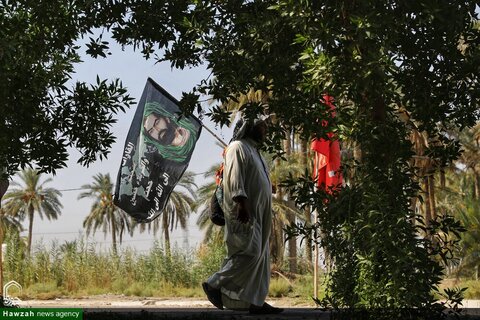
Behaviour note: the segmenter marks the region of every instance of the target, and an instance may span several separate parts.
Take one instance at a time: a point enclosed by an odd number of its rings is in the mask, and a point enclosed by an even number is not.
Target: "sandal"
[[[209,301],[216,307],[221,310],[223,310],[223,304],[221,295],[221,291],[218,289],[213,288],[205,282],[203,284],[202,282],[202,287]]]
[[[265,302],[261,307],[254,305],[250,305],[249,312],[251,314],[277,314],[283,312],[284,310],[285,309],[281,308],[274,307]]]

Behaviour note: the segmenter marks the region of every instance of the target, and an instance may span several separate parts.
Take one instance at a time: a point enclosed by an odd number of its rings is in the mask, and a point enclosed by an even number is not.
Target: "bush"
[[[291,291],[292,287],[289,282],[282,278],[278,278],[276,279],[272,279],[270,283],[269,294],[270,297],[276,297],[274,298],[284,297],[288,295]]]
[[[18,297],[22,299],[33,297],[40,300],[49,300],[57,298],[63,296],[63,292],[60,289],[55,282],[52,281],[47,283],[36,283],[31,285],[27,288],[20,294],[19,292]],[[18,295],[13,291],[8,293],[13,296]]]
[[[226,255],[225,246],[222,244],[214,242],[210,242],[210,243],[203,245],[198,249],[197,254],[197,260],[195,264],[194,263],[193,273],[196,284],[199,285],[211,276],[211,275],[219,270],[224,260]]]
[[[468,299],[480,299],[480,281],[478,280],[462,280],[464,281],[460,281],[457,285],[458,287],[462,288],[466,287],[467,289],[465,292],[465,298]]]

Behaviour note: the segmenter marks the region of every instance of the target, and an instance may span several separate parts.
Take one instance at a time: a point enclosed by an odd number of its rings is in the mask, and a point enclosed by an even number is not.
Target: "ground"
[[[164,320],[196,320],[200,319],[235,320],[302,320],[306,319],[319,320],[332,319],[333,312],[316,309],[314,303],[298,303],[298,299],[287,298],[267,299],[272,305],[285,308],[285,312],[279,315],[263,316],[253,316],[244,311],[221,311],[212,306],[206,299],[196,298],[182,298],[134,297],[118,295],[101,295],[81,298],[71,298],[47,300],[25,300],[20,303],[20,307],[45,308],[83,308],[83,320],[102,320],[106,319],[127,320],[143,320],[147,319]],[[463,309],[461,319],[480,320],[480,300],[464,300],[464,307],[469,309]],[[446,318],[453,319],[451,316]]]
[[[138,297],[119,295],[100,295],[96,296],[91,296],[80,298],[60,298],[49,300],[25,300],[20,302],[20,306],[25,307],[33,307],[37,308],[48,307],[83,307],[106,308],[195,308],[214,308],[207,299],[175,297],[170,298],[148,297]],[[294,308],[309,308],[307,307],[316,308],[313,301],[309,303],[301,302],[296,299],[290,298],[273,298],[266,301],[275,306]]]

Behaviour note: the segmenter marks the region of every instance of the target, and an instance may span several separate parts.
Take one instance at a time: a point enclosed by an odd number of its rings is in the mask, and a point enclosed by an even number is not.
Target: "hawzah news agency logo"
[[[9,281],[3,288],[3,302],[4,306],[9,307],[18,307],[21,300],[15,297],[11,297],[8,295],[8,291],[11,287],[15,287],[22,291],[22,286],[18,283],[15,281]]]
[[[83,309],[65,308],[30,308],[20,307],[19,304],[22,301],[17,298],[8,296],[8,290],[13,286],[22,291],[22,286],[14,281],[9,281],[3,288],[3,307],[11,307],[14,309],[1,309],[0,316],[0,320],[5,319],[19,320],[20,319],[25,318],[41,320],[51,320],[55,319],[68,320],[72,320],[83,319]]]

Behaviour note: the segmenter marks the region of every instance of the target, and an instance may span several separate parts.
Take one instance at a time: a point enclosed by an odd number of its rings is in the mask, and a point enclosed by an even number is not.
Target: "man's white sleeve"
[[[227,188],[230,190],[230,194],[232,199],[239,197],[243,197],[248,198],[245,187],[245,182],[247,170],[248,163],[247,154],[247,150],[240,142],[236,141],[231,144],[228,148],[225,157],[225,170],[224,183],[228,184]]]

